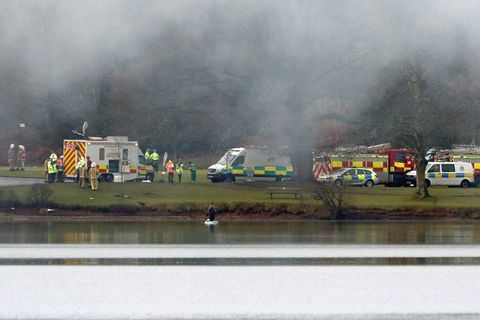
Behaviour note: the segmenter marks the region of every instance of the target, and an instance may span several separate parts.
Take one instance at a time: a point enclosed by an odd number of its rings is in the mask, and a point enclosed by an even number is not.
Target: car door
[[[426,178],[430,181],[431,185],[440,185],[441,183],[441,171],[440,164],[433,164],[427,169]]]
[[[346,184],[354,184],[354,177],[356,177],[356,174],[355,169],[348,169],[344,174],[344,180]]]
[[[362,185],[365,183],[366,179],[366,175],[364,170],[362,169],[356,169],[357,183],[355,184]]]
[[[442,185],[460,185],[461,181],[461,179],[457,177],[455,170],[455,164],[451,163],[447,164],[443,164],[441,165],[442,177]]]

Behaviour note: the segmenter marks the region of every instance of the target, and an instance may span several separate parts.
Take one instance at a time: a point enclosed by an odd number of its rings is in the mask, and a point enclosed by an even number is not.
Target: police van
[[[473,167],[471,163],[463,162],[429,162],[426,168],[425,179],[427,187],[436,185],[443,186],[454,186],[469,187],[475,184]],[[416,183],[416,171],[414,170],[407,173],[407,183],[414,186]]]

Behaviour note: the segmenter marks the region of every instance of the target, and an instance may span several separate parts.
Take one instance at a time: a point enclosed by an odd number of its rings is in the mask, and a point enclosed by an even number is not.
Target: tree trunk
[[[301,183],[309,181],[313,179],[312,166],[312,157],[310,149],[305,145],[299,145],[301,146],[294,147],[291,154],[291,158],[294,171],[294,177],[296,181]]]
[[[417,171],[416,182],[417,187],[416,190],[416,194],[418,198],[423,199],[430,196],[429,195],[428,188],[427,188],[425,176],[425,172],[427,164],[427,162],[424,157],[419,156],[421,157],[416,157],[416,173]]]

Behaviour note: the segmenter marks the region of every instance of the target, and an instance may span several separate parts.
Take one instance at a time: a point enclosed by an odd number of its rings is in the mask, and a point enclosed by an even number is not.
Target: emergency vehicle
[[[332,183],[338,186],[340,186],[344,184],[361,186],[372,187],[377,184],[379,184],[379,180],[376,173],[373,170],[365,168],[344,168],[333,172],[332,174],[322,175],[316,181],[327,183]]]
[[[429,162],[426,168],[425,175],[425,182],[427,187],[436,185],[451,186],[460,186],[465,188],[474,185],[474,170],[472,164],[468,162]],[[414,186],[416,185],[416,169],[407,173],[407,184]]]
[[[474,183],[476,186],[480,186],[480,148],[477,146],[469,146],[455,146],[451,149],[445,149],[441,150],[433,149],[430,150],[428,155],[431,161],[458,162],[466,162],[471,163],[474,171]]]
[[[388,146],[376,149],[374,148],[368,148],[352,150],[344,150],[330,153],[326,153],[314,156],[313,161],[313,172],[314,176],[317,181],[323,181],[325,176],[331,174],[335,171],[345,168],[365,168],[370,169],[375,172],[379,180],[379,183],[391,186],[401,186],[405,185],[406,173],[414,169],[414,161],[411,151],[404,149],[393,149]],[[371,151],[366,154],[365,151]]]
[[[73,139],[64,140],[63,146],[64,164],[64,174],[67,179],[76,179],[76,170],[77,164],[83,156],[86,160],[88,155],[93,163],[94,162],[99,170],[99,182],[106,182],[133,181],[148,180],[153,181],[154,175],[154,171],[152,165],[147,165],[145,157],[140,149],[137,141],[129,141],[127,136],[109,136],[105,138]]]
[[[278,152],[264,148],[255,148],[251,147],[247,148],[241,147],[228,150],[225,154],[219,161],[208,168],[207,178],[214,182],[222,182],[226,180],[235,181],[245,180],[248,181],[277,181],[288,180],[293,177],[293,168],[290,157],[281,152]]]

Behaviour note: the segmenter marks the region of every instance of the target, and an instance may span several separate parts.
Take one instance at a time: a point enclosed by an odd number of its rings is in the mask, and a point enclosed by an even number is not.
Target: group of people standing
[[[26,153],[25,148],[22,144],[18,146],[18,151],[16,150],[15,145],[16,144],[11,144],[9,149],[8,152],[8,156],[9,170],[12,171],[19,170],[24,171],[25,169]]]
[[[87,158],[81,157],[77,164],[76,169],[77,175],[76,182],[78,182],[80,188],[85,188],[87,182],[90,184],[91,189],[95,191],[98,190],[98,180],[99,170],[95,162],[92,162],[88,155]]]
[[[167,169],[168,177],[168,183],[174,184],[175,173],[179,183],[181,183],[184,170],[184,165],[181,159],[178,159],[175,164],[172,160],[168,160],[165,164],[165,168]],[[146,149],[145,156],[147,164],[151,164],[157,174],[159,167],[159,155],[156,149],[151,150],[150,147]],[[196,182],[196,165],[190,160],[188,170],[190,170],[191,176],[191,182],[194,183]]]
[[[51,183],[58,182],[64,182],[64,168],[63,155],[58,158],[55,152],[52,149],[50,156],[44,162],[45,182]]]
[[[182,177],[184,170],[184,165],[181,159],[180,159],[175,163],[174,164],[172,160],[168,160],[165,165],[166,168],[168,173],[168,183],[174,184],[174,175],[176,174],[178,179],[178,183],[182,183]],[[196,182],[196,166],[191,160],[189,163],[189,168],[191,175],[191,182],[194,183]]]
[[[159,154],[158,154],[156,149],[153,149],[153,151],[149,148],[148,147],[145,153],[145,156],[147,163],[152,165],[156,173],[158,172],[159,158]]]

